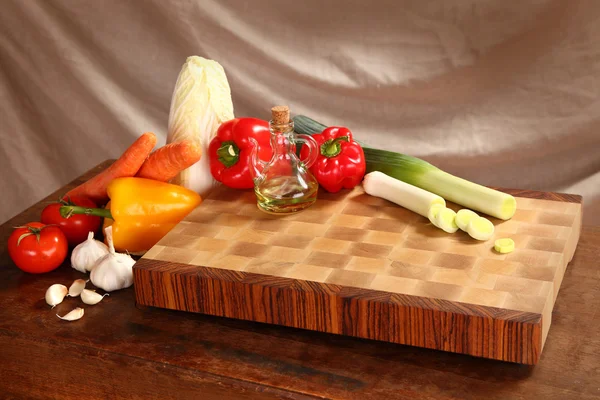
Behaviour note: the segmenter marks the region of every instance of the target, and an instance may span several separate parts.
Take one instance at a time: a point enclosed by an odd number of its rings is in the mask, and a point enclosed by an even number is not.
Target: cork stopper
[[[289,107],[287,106],[276,106],[271,108],[272,116],[272,120],[275,125],[281,125],[288,124],[290,120],[290,114]]]

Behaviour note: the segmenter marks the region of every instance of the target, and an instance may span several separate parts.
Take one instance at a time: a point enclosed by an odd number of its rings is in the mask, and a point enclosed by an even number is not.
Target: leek
[[[435,205],[445,206],[445,200],[439,196],[386,175],[377,171],[365,175],[363,182],[363,187],[366,193],[372,196],[383,198],[425,217],[428,217],[429,210]]]
[[[438,195],[445,199],[470,209],[478,211],[503,220],[511,219],[516,210],[516,199],[510,195],[466,180],[450,174],[419,158],[389,151],[372,148],[363,145],[366,163],[366,173],[378,171],[407,183]],[[326,127],[304,115],[294,117],[295,132],[307,134],[319,133]]]

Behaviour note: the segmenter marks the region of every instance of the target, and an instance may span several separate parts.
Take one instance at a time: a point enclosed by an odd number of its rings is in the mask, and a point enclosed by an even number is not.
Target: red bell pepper
[[[344,127],[335,127],[327,127],[322,133],[311,135],[317,142],[320,153],[316,161],[310,168],[311,171],[321,186],[326,190],[333,193],[340,191],[342,188],[351,189],[360,183],[364,176],[366,169],[366,163],[363,149],[358,143],[353,141],[352,134],[350,130]],[[308,154],[308,150],[306,146],[302,146],[300,156],[303,160]]]
[[[258,157],[264,161],[270,160],[272,156],[272,149],[270,143],[269,122],[254,118],[235,118],[222,124],[218,129],[216,136],[211,140],[208,150],[210,161],[211,175],[218,181],[229,187],[239,189],[247,189],[255,187],[250,171],[252,167],[252,152],[254,145],[248,138],[253,138],[258,144]]]

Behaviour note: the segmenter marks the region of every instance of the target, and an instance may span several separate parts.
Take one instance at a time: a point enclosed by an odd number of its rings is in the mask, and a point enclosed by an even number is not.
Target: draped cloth
[[[175,81],[187,56],[197,55],[218,61],[225,68],[232,91],[235,115],[268,119],[271,105],[287,104],[294,114],[305,114],[325,124],[347,126],[363,143],[420,157],[455,175],[486,185],[573,193],[584,195],[584,224],[600,224],[600,6],[599,0],[532,0],[524,2],[496,0],[295,1],[239,0],[3,0],[0,16],[0,182],[4,190],[0,200],[1,223],[107,158],[116,158],[144,131],[156,132],[162,145],[166,139],[169,108]]]

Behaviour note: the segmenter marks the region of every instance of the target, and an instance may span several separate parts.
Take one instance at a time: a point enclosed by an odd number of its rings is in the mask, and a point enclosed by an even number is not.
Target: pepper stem
[[[224,141],[221,145],[217,151],[218,160],[227,167],[230,167],[234,165],[238,162],[239,158],[240,149],[239,148],[234,141]]]
[[[330,139],[324,142],[320,147],[320,153],[324,156],[330,158],[337,156],[341,153],[341,141],[349,142],[349,136],[341,136],[334,139]]]
[[[74,215],[80,214],[87,215],[95,216],[105,218],[114,219],[109,209],[99,208],[89,208],[78,206],[60,206],[60,215],[64,218],[68,218]]]

